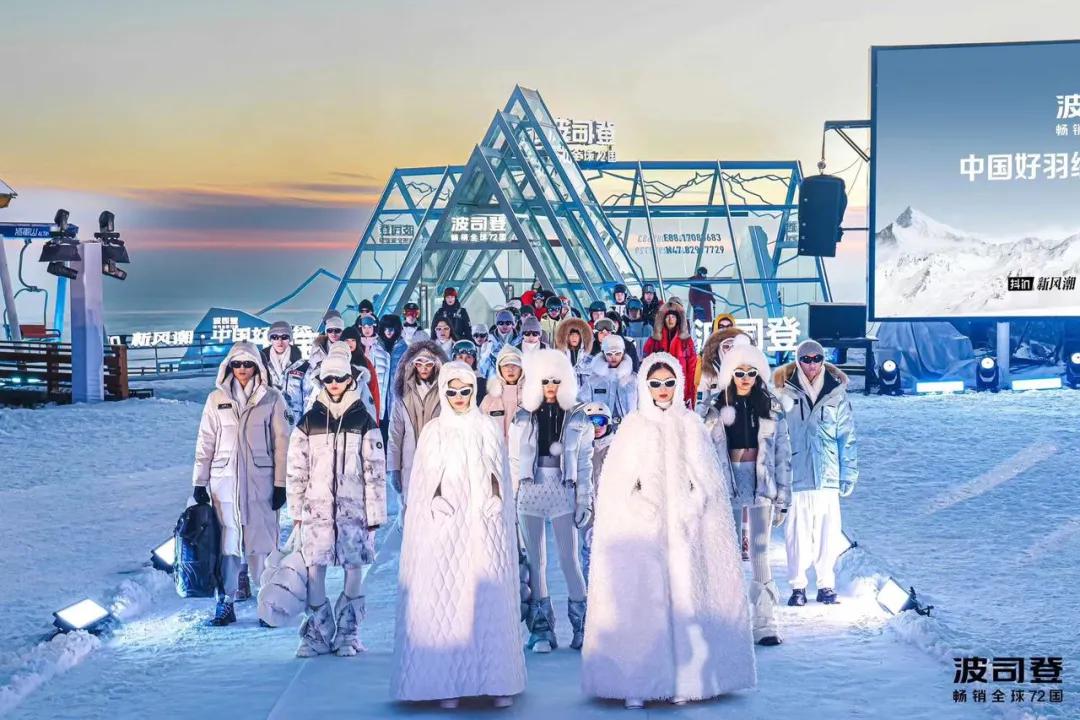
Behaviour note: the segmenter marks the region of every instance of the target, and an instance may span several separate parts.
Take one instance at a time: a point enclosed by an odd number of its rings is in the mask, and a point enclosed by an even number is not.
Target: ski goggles
[[[287,334],[272,334],[268,336],[270,341],[289,340],[291,339],[291,336]]]
[[[734,377],[739,379],[748,378],[752,379],[758,377],[758,371],[755,369],[745,371],[741,370],[735,370],[733,373]]]
[[[648,380],[649,388],[658,389],[662,387],[667,388],[673,388],[677,385],[677,381],[674,377],[666,380],[660,380],[656,379]]]
[[[229,367],[233,369],[252,369],[256,367],[256,363],[254,361],[246,360],[234,360],[229,362]]]
[[[824,360],[824,356],[821,354],[815,354],[813,355],[803,355],[799,357],[799,362],[806,364],[821,364]]]
[[[412,364],[415,368],[420,369],[433,368],[435,364],[433,360],[425,358],[419,358],[414,360]]]
[[[473,392],[472,386],[459,389],[447,389],[445,392],[446,397],[451,398],[457,397],[468,398]]]
[[[344,375],[340,376],[328,376],[321,378],[325,384],[336,383],[347,383],[352,379],[351,375]]]
[[[562,381],[558,378],[545,378],[541,380],[541,384],[545,386],[549,384],[560,385]]]
[[[608,426],[610,421],[608,417],[601,415],[593,415],[588,417],[595,428],[603,428]]]

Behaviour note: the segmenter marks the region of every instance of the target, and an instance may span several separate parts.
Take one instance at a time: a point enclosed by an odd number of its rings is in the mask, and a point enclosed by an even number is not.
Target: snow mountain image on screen
[[[1055,233],[1047,238],[1027,235],[1008,238],[990,238],[950,227],[908,206],[890,225],[877,233],[875,248],[875,312],[878,317],[913,318],[942,317],[1080,315],[1080,288],[1038,290],[1038,278],[1077,278],[1080,274],[1080,233]],[[1009,291],[1008,277],[1034,277],[1036,286],[1031,291]]]

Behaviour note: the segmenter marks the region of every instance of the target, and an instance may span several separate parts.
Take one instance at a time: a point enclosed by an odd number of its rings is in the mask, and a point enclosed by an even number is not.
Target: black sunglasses
[[[328,376],[323,379],[325,383],[345,383],[352,379],[350,375],[344,375],[342,376]]]
[[[555,378],[548,379],[546,378],[541,380],[541,385],[546,385],[550,384],[559,385],[561,384],[561,379]]]
[[[329,328],[327,329],[326,330],[326,334],[339,334],[343,332],[343,329],[335,328]]]
[[[527,337],[538,337],[542,334],[539,332],[531,331],[527,331],[522,334]]]
[[[272,340],[289,340],[291,336],[285,335],[271,335],[270,338]]]
[[[468,397],[473,393],[473,388],[469,387],[458,389],[446,389],[445,394],[449,399],[460,395],[463,399]]]
[[[650,388],[658,389],[662,387],[669,388],[673,388],[677,385],[677,381],[674,377],[666,380],[657,380],[655,379],[647,381]]]
[[[487,338],[489,334],[485,333],[478,333],[473,335],[473,339]]]
[[[515,323],[512,321],[501,321],[497,323],[498,326],[509,327],[514,325]]]
[[[256,363],[254,361],[246,360],[234,360],[229,362],[229,366],[233,369],[238,369],[242,368],[247,369],[251,369],[256,367]]]
[[[823,362],[824,356],[820,354],[816,354],[814,355],[806,355],[800,356],[799,361],[806,364],[818,364]]]

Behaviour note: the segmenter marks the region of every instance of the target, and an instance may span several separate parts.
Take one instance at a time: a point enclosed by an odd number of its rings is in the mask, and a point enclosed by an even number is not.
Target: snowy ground
[[[840,606],[781,610],[786,644],[758,650],[758,689],[694,707],[651,706],[646,714],[729,718],[825,717],[845,718],[1079,717],[1080,610],[1073,600],[1080,522],[1075,518],[1078,393],[1053,391],[1041,393],[889,398],[854,396],[863,470],[862,484],[844,506],[846,527],[861,545],[843,559]],[[368,580],[369,615],[363,633],[370,652],[353,659],[296,660],[296,628],[258,629],[253,602],[241,605],[239,624],[222,630],[203,626],[211,601],[177,599],[166,576],[142,567],[150,548],[168,536],[189,492],[191,448],[208,377],[168,383],[155,383],[157,399],[96,406],[0,411],[0,438],[7,472],[0,491],[0,611],[0,713],[15,718],[189,717],[209,709],[235,718],[364,717],[441,713],[432,706],[399,706],[388,699],[396,566],[393,557],[373,569]],[[953,705],[952,656],[1000,656],[1064,655],[1064,704]],[[562,648],[552,655],[528,657],[529,687],[508,714],[517,717],[586,717],[623,712],[618,704],[586,701],[578,690],[578,654]],[[115,605],[126,622],[109,642],[75,634],[42,644],[54,609],[85,595]],[[887,617],[872,599],[877,585],[889,572],[936,606],[933,617]],[[561,642],[568,641],[564,587],[557,568],[550,569]],[[781,533],[774,538],[773,565],[782,593],[787,594]],[[472,704],[459,717],[495,713]]]

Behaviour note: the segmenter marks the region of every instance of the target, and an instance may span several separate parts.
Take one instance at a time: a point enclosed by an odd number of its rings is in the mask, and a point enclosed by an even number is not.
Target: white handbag
[[[288,624],[305,611],[307,600],[307,564],[301,551],[300,532],[295,528],[283,547],[272,552],[269,556],[262,576],[258,598],[258,617],[266,624],[272,627],[279,627]]]

